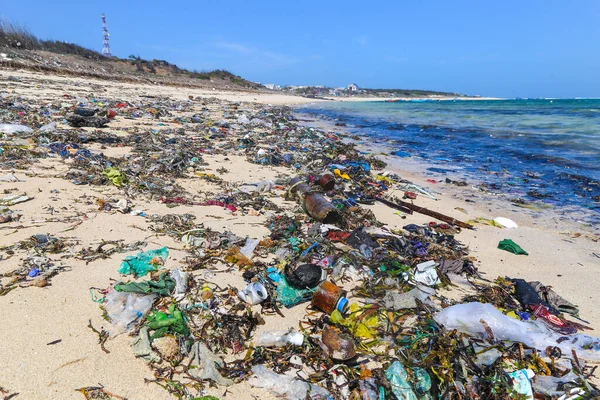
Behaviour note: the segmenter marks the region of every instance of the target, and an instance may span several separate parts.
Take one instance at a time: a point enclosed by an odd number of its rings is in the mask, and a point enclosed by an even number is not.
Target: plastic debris
[[[329,393],[318,385],[311,385],[294,377],[278,374],[271,371],[264,365],[256,365],[252,367],[253,376],[249,380],[250,385],[266,389],[276,395],[283,396],[289,400],[303,400],[307,398],[307,392],[310,399],[326,399]]]
[[[131,274],[137,277],[142,277],[152,271],[158,270],[158,267],[163,265],[168,257],[169,253],[167,246],[159,249],[139,253],[134,256],[128,256],[122,262],[118,272],[123,275],[127,275]]]
[[[528,255],[528,253],[524,250],[517,244],[510,239],[505,239],[501,241],[500,241],[498,245],[498,248],[518,255]]]
[[[104,301],[104,307],[111,321],[111,335],[117,335],[131,329],[133,323],[141,318],[149,312],[156,297],[155,295],[140,295],[133,293],[122,293],[115,290],[111,290],[106,295]]]

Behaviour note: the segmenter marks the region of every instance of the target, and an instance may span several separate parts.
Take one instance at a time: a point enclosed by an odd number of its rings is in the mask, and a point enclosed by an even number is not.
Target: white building
[[[359,87],[354,83],[352,83],[348,85],[347,90],[352,92],[356,92],[359,91]]]

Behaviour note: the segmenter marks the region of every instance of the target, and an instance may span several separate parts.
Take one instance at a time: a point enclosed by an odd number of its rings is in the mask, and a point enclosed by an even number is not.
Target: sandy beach
[[[108,354],[101,349],[97,336],[87,325],[109,327],[98,304],[93,301],[94,288],[106,288],[113,283],[124,279],[117,271],[124,257],[139,253],[137,249],[87,263],[75,257],[48,256],[64,267],[45,287],[18,287],[0,297],[3,320],[0,330],[0,386],[10,393],[19,393],[17,399],[82,399],[78,388],[102,385],[110,392],[131,399],[167,399],[175,398],[158,385],[145,382],[154,375],[146,361],[136,358],[130,347],[131,337],[125,334],[110,338],[105,344]],[[404,168],[402,160],[384,154],[363,142],[362,151],[373,153],[389,164],[385,169],[433,193],[437,201],[421,194],[416,201],[419,205],[464,221],[482,218],[508,217],[520,226],[510,230],[478,223],[475,230],[464,229],[455,237],[468,247],[475,266],[485,278],[510,277],[542,282],[579,307],[581,317],[589,322],[591,336],[600,336],[600,311],[595,283],[600,280],[599,238],[593,231],[552,214],[519,209],[470,187],[458,187],[441,182],[433,182],[413,168]],[[65,176],[74,163],[72,158],[51,157],[39,159],[26,168],[1,169],[0,176],[14,174],[18,181],[0,181],[0,191],[6,194],[26,194],[34,199],[9,207],[14,213],[22,214],[21,220],[0,224],[0,248],[6,248],[37,234],[56,236],[66,241],[67,253],[75,254],[83,248],[96,247],[104,240],[120,240],[124,243],[146,242],[145,250],[168,246],[170,253],[165,269],[183,268],[189,255],[182,243],[167,235],[152,231],[152,219],[115,211],[99,210],[97,199],[112,201],[127,198],[133,210],[142,210],[147,216],[190,213],[207,228],[220,232],[229,231],[238,236],[262,239],[269,235],[266,223],[272,212],[232,211],[222,207],[183,204],[173,207],[149,196],[128,197],[122,189],[111,185],[75,185]],[[117,115],[103,131],[126,136],[137,130],[159,131],[171,129],[178,135],[208,136],[210,132],[191,132],[188,125],[176,121],[200,113],[214,121],[222,119],[224,113],[251,111],[256,107],[314,103],[314,99],[268,93],[230,92],[122,83],[0,69],[0,92],[4,97],[17,96],[39,104],[72,103],[78,98],[94,95],[136,104],[151,103],[159,99],[185,102],[192,99],[184,110],[170,109],[167,117],[130,119]],[[203,180],[193,169],[175,182],[198,201],[223,190],[231,191],[245,183],[292,178],[296,173],[290,168],[249,163],[243,151],[223,144],[241,139],[241,131],[217,140],[227,154],[207,151],[203,156],[202,173],[215,174],[228,185]],[[432,218],[419,214],[401,215],[384,204],[362,205],[390,230],[400,230],[407,224],[428,224]],[[267,330],[297,328],[309,309],[308,302],[289,309],[281,308],[283,315],[263,315],[266,324],[258,326],[256,335]],[[241,272],[216,263],[211,269],[199,269],[190,273],[199,278],[241,290],[247,285]],[[226,388],[206,386],[206,393],[225,399],[275,398],[266,391],[243,382]],[[18,268],[32,251],[21,249],[11,255],[3,251],[0,260],[1,284],[6,285],[11,279],[8,273]],[[93,144],[88,147],[93,153],[119,158],[134,157],[131,147]],[[266,197],[286,213],[298,210],[297,202],[284,200],[285,187],[274,187]],[[518,256],[497,248],[498,242],[509,237],[529,252],[529,256]],[[439,290],[438,295],[457,300],[469,291],[464,284]],[[401,197],[404,191],[401,186],[392,186],[388,194]],[[58,129],[71,129],[61,117],[54,119]],[[36,144],[16,140],[18,145],[29,150]],[[226,354],[226,361],[234,359],[234,354]],[[253,311],[259,312],[261,307],[255,304]],[[82,128],[90,133],[95,128]]]

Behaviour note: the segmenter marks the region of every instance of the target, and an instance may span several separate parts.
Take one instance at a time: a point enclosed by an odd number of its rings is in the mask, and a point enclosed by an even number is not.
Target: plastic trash
[[[363,400],[379,400],[379,397],[377,388],[377,384],[376,380],[372,376],[372,372],[368,369],[361,365],[361,371],[359,383],[361,394]]]
[[[216,367],[223,367],[223,361],[217,356],[203,343],[199,342],[195,342],[190,350],[191,364],[197,367],[202,367],[200,368],[191,368],[187,371],[195,378],[201,380],[211,380],[217,384],[223,386],[228,386],[234,383],[232,380],[224,377],[220,374]]]
[[[164,336],[168,334],[177,334],[186,336],[189,335],[189,330],[184,319],[182,311],[177,307],[175,303],[172,303],[169,307],[167,312],[153,310],[151,314],[147,318],[147,325],[149,329],[155,331],[152,335],[152,339]]]
[[[273,275],[273,277],[277,276],[279,280],[277,286],[277,301],[286,307],[289,308],[302,302],[310,300],[314,293],[316,289],[297,289],[291,286],[287,281],[285,277],[278,273],[270,273],[269,276]],[[271,278],[270,279],[275,281],[275,279]]]
[[[502,356],[502,352],[494,348],[490,348],[490,349],[480,353],[478,353],[475,362],[479,367],[492,365],[496,360]]]
[[[152,350],[149,333],[149,329],[147,326],[143,326],[140,330],[139,335],[131,341],[131,346],[134,353],[136,357],[141,358],[149,362],[161,362],[161,356]]]
[[[505,239],[501,241],[500,241],[498,245],[498,248],[518,255],[528,255],[528,253],[517,244],[510,239]]]
[[[535,379],[532,383],[533,388],[535,393],[553,397],[557,397],[565,394],[565,390],[558,390],[559,385],[562,385],[566,383],[575,383],[580,379],[577,375],[571,371],[567,374],[561,377],[548,376],[544,375],[537,375]]]
[[[338,328],[326,325],[323,329],[321,340],[327,349],[329,354],[332,359],[346,361],[356,356],[356,351],[353,337],[349,334],[341,332]]]
[[[0,176],[0,181],[5,182],[18,182],[20,181],[14,174],[10,173],[7,174],[2,176]]]
[[[561,312],[567,313],[572,315],[578,317],[579,313],[579,309],[578,306],[573,304],[559,295],[549,286],[545,286],[540,282],[536,281],[528,282],[528,283],[538,294],[541,298],[547,302],[548,304]]]
[[[251,183],[242,185],[237,189],[242,192],[251,194],[252,193],[261,193],[270,192],[274,186],[274,182],[269,180],[264,180],[257,183]]]
[[[129,293],[119,292],[115,290],[110,290],[105,297],[104,307],[112,323],[110,331],[110,334],[114,336],[124,332],[131,328],[131,324],[143,317],[151,308],[153,303],[157,296],[153,294],[149,295],[141,295],[133,293]]]
[[[302,381],[294,377],[276,373],[270,370],[264,365],[256,365],[252,367],[253,376],[248,379],[249,384],[256,387],[263,388],[278,396],[284,396],[289,400],[305,400],[310,390],[309,399],[324,399],[328,398],[329,394],[326,390],[319,386]]]
[[[561,350],[563,357],[570,358],[574,349],[579,358],[594,361],[600,361],[600,339],[585,335],[578,334],[566,335],[559,334],[549,329],[542,321],[519,321],[503,314],[490,304],[486,304],[474,302],[454,305],[445,309],[434,316],[435,321],[450,330],[454,329],[472,336],[484,339],[489,338],[486,329],[479,321],[483,320],[491,330],[496,340],[502,340],[520,342],[530,347],[543,351],[549,346],[557,347]]]
[[[134,256],[129,256],[124,259],[118,271],[120,274],[125,275],[132,274],[136,277],[144,277],[148,272],[157,270],[159,265],[164,265],[169,253],[167,246],[159,249],[139,253]]]
[[[131,282],[127,283],[119,282],[114,285],[114,290],[121,292],[137,293],[142,294],[155,294],[164,297],[169,296],[174,292],[176,282],[166,272],[160,275],[157,281],[151,280],[140,282]]]
[[[0,198],[0,206],[10,206],[25,202],[33,199],[34,198],[26,195],[9,195],[2,198]]]
[[[323,278],[323,270],[318,265],[312,264],[303,264],[294,269],[292,269],[288,264],[284,270],[286,279],[290,286],[299,289],[311,289],[316,287]]]
[[[411,386],[408,380],[408,373],[403,365],[399,361],[395,361],[385,370],[385,375],[391,385],[392,391],[398,400],[418,400],[416,395]]]
[[[517,223],[508,218],[502,217],[498,217],[493,220],[496,224],[500,225],[505,228],[511,229],[518,228],[518,227]]]
[[[18,124],[0,124],[0,133],[10,134],[21,133],[33,133],[32,129],[26,126]]]
[[[171,278],[175,281],[174,296],[178,300],[182,299],[186,292],[188,283],[189,273],[187,272],[183,272],[178,269],[173,269],[169,274]]]
[[[421,283],[428,286],[433,286],[437,285],[441,283],[436,269],[437,263],[433,261],[429,261],[418,264],[416,267],[413,275],[413,279],[417,282]]]
[[[304,337],[302,333],[293,331],[266,331],[261,334],[257,340],[256,344],[257,346],[272,347],[278,347],[285,346],[286,344],[303,345]]]
[[[113,167],[109,167],[104,170],[103,169],[102,175],[112,182],[115,186],[120,187],[125,183],[125,177],[122,173],[122,172],[117,169]]]
[[[345,313],[348,307],[348,301],[345,296],[345,292],[339,287],[333,283],[328,281],[324,281],[318,286],[312,299],[313,306],[322,311],[330,315],[335,309],[341,313]]]
[[[259,282],[253,282],[248,284],[244,290],[238,292],[238,297],[243,301],[249,304],[254,305],[258,304],[262,302],[268,298],[268,292],[264,285]]]
[[[258,245],[260,243],[261,239],[256,239],[248,238],[246,241],[245,245],[241,248],[240,249],[240,253],[244,255],[246,257],[250,259],[252,256],[254,251]]]
[[[536,375],[533,371],[529,369],[523,369],[511,372],[509,374],[513,381],[513,387],[516,392],[520,394],[524,395],[523,400],[534,400],[533,393],[531,383],[531,379]]]
[[[408,292],[402,293],[391,291],[387,291],[383,299],[383,303],[386,309],[397,311],[399,310],[417,307],[417,300],[427,304],[431,304],[430,297],[436,294],[435,289],[422,285],[419,285]]]
[[[248,124],[250,123],[250,119],[244,114],[242,114],[237,120],[236,122],[239,124]]]
[[[45,125],[39,128],[39,132],[47,133],[54,132],[56,129],[56,124],[55,122],[51,122],[51,123]]]

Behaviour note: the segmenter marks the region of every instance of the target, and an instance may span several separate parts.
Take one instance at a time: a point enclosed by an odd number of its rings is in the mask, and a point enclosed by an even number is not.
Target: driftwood
[[[377,200],[391,207],[407,213],[411,214],[415,212],[426,215],[447,223],[453,225],[463,228],[470,229],[476,229],[471,225],[451,217],[408,202],[398,200],[398,204],[387,200],[377,196]]]

